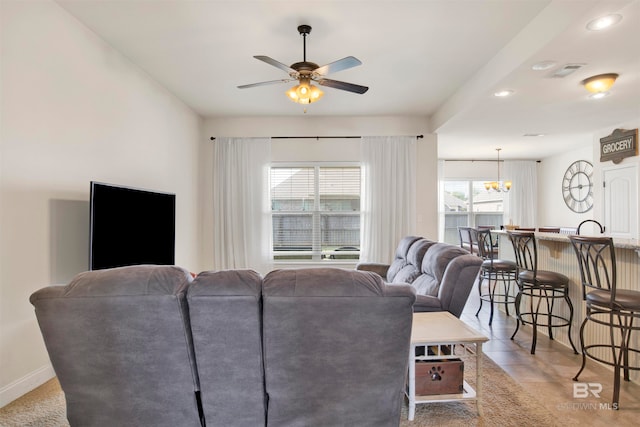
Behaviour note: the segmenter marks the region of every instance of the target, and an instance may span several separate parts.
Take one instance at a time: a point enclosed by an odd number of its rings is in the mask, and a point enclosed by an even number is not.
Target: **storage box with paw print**
[[[415,366],[415,394],[419,396],[449,394],[459,394],[463,392],[464,363],[459,359],[448,359],[446,360],[432,360],[416,361]]]

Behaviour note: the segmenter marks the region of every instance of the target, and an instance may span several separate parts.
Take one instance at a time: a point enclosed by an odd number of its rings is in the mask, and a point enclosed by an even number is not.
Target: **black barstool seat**
[[[613,302],[614,308],[618,310],[623,310],[640,311],[640,291],[617,289],[615,299]],[[610,307],[611,303],[611,294],[609,291],[601,290],[595,290],[590,292],[586,296],[587,303],[605,308],[606,307]]]
[[[563,274],[551,271],[539,270],[534,274],[534,271],[526,270],[519,273],[518,278],[527,284],[535,284],[537,285],[558,288],[567,287],[569,282],[569,278]]]
[[[488,259],[482,262],[481,268],[492,268],[499,271],[511,271],[517,269],[517,266],[515,262],[509,260],[495,259],[492,260]]]

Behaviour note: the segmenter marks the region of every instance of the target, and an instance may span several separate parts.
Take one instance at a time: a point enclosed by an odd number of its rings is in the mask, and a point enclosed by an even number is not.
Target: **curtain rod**
[[[272,136],[271,139],[317,139],[315,140],[324,139],[359,139],[363,136]],[[417,135],[415,138],[420,139],[424,138],[424,135]],[[217,138],[212,136],[209,140],[214,140]]]
[[[494,159],[439,159],[449,162],[498,162],[498,160]],[[507,161],[514,160],[522,160],[520,159],[507,159]],[[500,162],[504,162],[506,160],[501,158]],[[541,160],[533,160],[539,163],[541,163]],[[524,160],[532,160],[534,159],[521,159]]]
[[[494,159],[440,159],[449,162],[498,162],[498,160]],[[504,162],[504,159],[501,159],[500,162]]]

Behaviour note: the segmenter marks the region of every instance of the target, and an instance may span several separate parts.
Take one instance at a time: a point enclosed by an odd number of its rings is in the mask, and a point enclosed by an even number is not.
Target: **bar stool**
[[[491,325],[494,313],[494,304],[504,304],[506,314],[509,315],[509,304],[515,303],[515,297],[511,293],[511,284],[517,280],[517,273],[518,269],[517,265],[514,261],[497,259],[497,247],[494,243],[489,229],[471,230],[472,240],[476,240],[479,256],[484,260],[481,266],[478,284],[478,289],[480,296],[480,305],[475,315],[477,317],[482,308],[483,301],[490,302],[490,312],[489,325]],[[483,284],[486,279],[487,283],[486,290],[483,294]]]
[[[541,270],[537,268],[538,263],[537,246],[534,232],[516,230],[507,232],[512,243],[518,269],[517,281],[519,289],[515,302],[517,318],[516,329],[511,337],[512,341],[519,330],[520,323],[532,325],[533,330],[531,354],[535,354],[538,326],[547,327],[549,338],[553,340],[553,328],[568,326],[568,337],[575,354],[579,354],[572,340],[571,333],[573,314],[573,306],[569,296],[569,277],[556,272]],[[569,316],[565,317],[553,313],[554,304],[557,299],[561,299],[565,301],[569,309]],[[522,312],[520,306],[523,295],[529,298],[529,311]],[[540,312],[540,307],[543,300],[546,305],[546,311]]]
[[[613,409],[619,409],[620,369],[623,369],[625,381],[629,381],[629,370],[640,370],[640,366],[630,366],[629,353],[640,354],[640,349],[631,347],[631,332],[640,330],[640,326],[634,324],[634,320],[640,318],[640,291],[617,289],[615,252],[612,239],[608,237],[594,237],[571,235],[570,239],[578,259],[580,270],[583,293],[583,298],[586,302],[586,316],[580,328],[580,342],[582,353],[582,366],[573,379],[576,382],[585,367],[586,357],[614,367]],[[585,344],[584,331],[588,321],[609,327],[610,343],[599,343]],[[597,354],[598,349],[609,349]],[[603,357],[607,354],[611,354],[611,359]]]
[[[458,228],[459,237],[460,243],[460,247],[468,251],[472,254],[478,254],[475,242],[473,241],[471,233],[472,227],[462,226]]]

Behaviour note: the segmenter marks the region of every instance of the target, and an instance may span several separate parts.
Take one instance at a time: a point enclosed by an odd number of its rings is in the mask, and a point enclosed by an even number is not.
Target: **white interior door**
[[[603,194],[604,222],[606,229],[606,233],[613,237],[638,238],[638,188],[637,165],[633,165],[605,170],[603,172],[603,179],[604,183]]]

